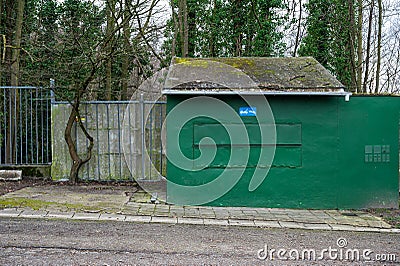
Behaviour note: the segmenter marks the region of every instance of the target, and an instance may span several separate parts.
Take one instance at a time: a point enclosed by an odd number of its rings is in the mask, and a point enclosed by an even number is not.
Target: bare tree
[[[358,11],[357,18],[358,16],[357,25],[357,92],[361,92],[362,94],[362,88],[363,88],[362,84],[362,80],[363,60],[363,48],[362,43],[363,45],[362,37],[363,27],[362,22],[363,24],[363,2],[362,0],[358,0],[357,3],[358,7]]]
[[[375,86],[375,93],[378,93],[379,91],[380,81],[381,59],[381,53],[382,33],[382,28],[383,20],[382,22],[383,11],[382,4],[382,0],[377,0],[378,6],[378,27],[377,46],[377,60]]]
[[[80,36],[73,36],[73,47],[79,50],[80,61],[76,61],[73,68],[78,70],[87,69],[84,73],[84,77],[76,81],[72,89],[74,96],[70,103],[72,107],[64,133],[64,137],[68,147],[69,153],[73,163],[70,172],[70,181],[74,183],[78,181],[78,176],[80,168],[91,159],[94,140],[83,124],[80,113],[80,109],[81,103],[87,93],[91,83],[99,73],[99,70],[104,67],[109,68],[109,59],[122,55],[124,59],[121,61],[127,63],[125,56],[128,53],[134,53],[133,48],[128,39],[133,38],[138,43],[142,42],[151,52],[157,58],[161,59],[156,50],[151,43],[151,34],[160,29],[152,21],[159,0],[146,1],[133,3],[132,1],[118,2],[122,8],[110,13],[114,24],[107,27],[104,35],[91,47],[85,50],[84,37]],[[82,156],[78,151],[72,135],[72,130],[75,123],[84,135],[89,143],[86,153]],[[114,45],[116,37],[122,37],[123,45],[119,46]],[[127,65],[124,65],[124,75],[127,75]],[[116,0],[110,0],[109,5],[114,5]],[[75,34],[80,35],[79,30]]]
[[[364,75],[363,90],[362,90],[365,94],[367,91],[367,87],[369,71],[369,66],[371,53],[370,48],[371,50],[371,40],[372,28],[373,16],[374,4],[374,0],[371,0],[370,5],[368,21],[368,31],[367,35],[366,46],[365,67]]]

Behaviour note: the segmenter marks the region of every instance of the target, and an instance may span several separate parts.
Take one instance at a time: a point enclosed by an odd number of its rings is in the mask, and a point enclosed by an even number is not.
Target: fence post
[[[142,92],[140,95],[140,100],[141,118],[141,149],[142,157],[141,155],[142,173],[142,179],[145,180],[145,117],[144,119],[145,113],[144,96]]]
[[[54,92],[55,84],[55,80],[51,78],[50,81],[50,92],[51,104],[53,105],[55,102],[55,96]]]

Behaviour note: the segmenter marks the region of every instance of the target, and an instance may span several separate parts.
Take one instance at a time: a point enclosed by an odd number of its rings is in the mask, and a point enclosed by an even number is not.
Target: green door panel
[[[200,154],[200,145],[202,149],[217,149],[216,155],[213,161],[209,165],[202,164],[198,161],[194,161],[193,169],[212,168],[253,167],[271,167],[265,160],[260,160],[260,153],[262,149],[265,152],[271,153],[275,152],[275,155],[272,167],[301,167],[301,156],[302,152],[301,141],[301,124],[276,124],[276,144],[273,143],[273,138],[268,135],[275,131],[271,128],[275,125],[241,124],[226,124],[222,125],[213,123],[214,124],[193,124],[193,144],[194,150],[193,155],[193,159],[199,158]],[[246,147],[250,148],[249,160],[245,160],[240,164],[230,164],[229,159],[233,151],[234,152],[242,153],[246,152]],[[228,132],[232,132],[245,125],[248,136],[244,136],[238,143],[231,143]],[[204,138],[210,138],[214,141],[208,144],[200,144]],[[263,140],[261,137],[261,132],[266,135]]]

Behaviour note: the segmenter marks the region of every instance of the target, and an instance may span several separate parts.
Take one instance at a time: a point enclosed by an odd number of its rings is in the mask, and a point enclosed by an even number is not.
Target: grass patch
[[[53,205],[57,204],[53,202],[47,202],[39,200],[22,198],[2,198],[4,199],[0,199],[0,207],[6,208],[13,207],[28,207],[37,210]]]
[[[386,217],[385,219],[388,223],[392,225],[396,228],[400,229],[400,215],[398,216]]]
[[[384,221],[396,228],[399,228],[400,230],[400,199],[399,202],[399,209],[385,209],[381,208],[371,209],[368,211],[370,212],[376,216],[377,216],[381,217]]]
[[[19,198],[0,198],[0,208],[9,208],[13,207],[24,208],[30,208],[34,210],[46,209],[49,207],[53,207],[57,209],[80,210],[93,211],[101,209],[101,207],[97,206],[86,206],[82,204],[73,204],[65,203],[49,202],[35,199]]]

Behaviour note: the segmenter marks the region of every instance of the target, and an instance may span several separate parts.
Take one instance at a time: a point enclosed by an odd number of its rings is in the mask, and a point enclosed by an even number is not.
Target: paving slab
[[[202,225],[204,224],[204,220],[203,219],[195,218],[191,218],[181,217],[183,218],[178,217],[177,220],[178,218],[178,224],[191,224]]]
[[[8,208],[0,210],[0,217],[17,217],[21,214],[22,210],[15,208]]]
[[[73,217],[75,213],[73,212],[67,212],[53,211],[49,211],[45,217],[48,218],[52,218],[65,219],[69,219]]]
[[[255,226],[259,227],[274,228],[281,228],[281,226],[278,221],[268,221],[254,220],[254,222]]]
[[[170,210],[170,205],[168,205],[156,204],[155,206],[155,210],[159,212],[169,212]]]
[[[255,226],[255,222],[252,220],[243,220],[233,219],[229,219],[229,225],[238,226],[253,226],[253,227]]]
[[[356,229],[357,227],[351,225],[335,224],[328,224],[331,226],[332,230],[339,231],[356,231]]]
[[[215,210],[214,212],[215,214],[215,218],[218,219],[228,219],[229,217],[229,212],[227,211],[217,210],[219,211]]]
[[[322,223],[305,223],[303,224],[307,229],[318,230],[331,230],[332,228],[328,224]]]
[[[155,209],[154,210],[154,215],[152,216],[160,216],[169,217],[170,215],[170,210],[169,205],[156,205]]]
[[[138,211],[138,214],[141,215],[153,215],[155,210],[155,205],[141,205]]]
[[[199,209],[199,216],[203,218],[215,218],[216,216],[214,210],[211,208],[203,208]]]
[[[200,212],[198,208],[189,207],[185,206],[184,209],[184,215],[183,217],[191,218],[195,218],[200,216]]]
[[[139,207],[135,206],[135,207],[124,206],[120,212],[119,212],[120,214],[131,215],[138,215],[138,213]]]
[[[105,221],[103,220],[118,221],[123,221],[127,218],[126,217],[125,215],[117,214],[101,213],[103,214],[100,214],[99,220]]]
[[[152,217],[150,216],[126,216],[126,217],[125,221],[128,222],[135,222],[144,223],[148,223],[150,222]]]
[[[169,216],[172,217],[183,217],[184,215],[184,208],[181,206],[176,206],[172,205],[171,207],[170,205],[170,211]]]
[[[19,216],[19,217],[26,218],[42,218],[46,216],[48,212],[48,211],[39,210],[25,209],[24,209]]]
[[[81,220],[98,220],[100,216],[100,213],[75,213],[72,218],[72,219]]]
[[[174,217],[176,218],[170,217],[162,217],[154,216],[152,217],[150,222],[153,223],[158,223],[173,224],[177,224],[178,222],[178,218]]]
[[[280,224],[282,228],[301,229],[307,229],[307,228],[304,224],[299,222],[285,221],[279,221],[279,225]]]
[[[258,220],[265,221],[276,220],[275,216],[271,214],[260,214],[256,216],[255,215],[254,220]]]
[[[272,214],[274,215],[274,219],[276,220],[288,222],[294,222],[295,220],[287,215],[281,214]]]
[[[229,224],[229,223],[227,219],[204,219],[204,225],[211,225],[228,226]]]

